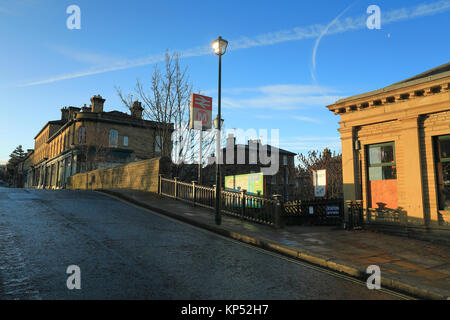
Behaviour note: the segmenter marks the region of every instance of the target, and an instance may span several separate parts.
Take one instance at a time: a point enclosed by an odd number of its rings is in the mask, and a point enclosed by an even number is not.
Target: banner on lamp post
[[[190,128],[200,130],[207,130],[212,128],[212,99],[213,98],[197,94],[192,94],[191,97]]]

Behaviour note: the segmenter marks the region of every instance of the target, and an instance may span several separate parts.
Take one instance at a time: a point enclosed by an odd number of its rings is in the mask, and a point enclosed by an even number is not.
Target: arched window
[[[114,148],[118,147],[118,131],[113,129],[109,131],[109,146]]]
[[[79,129],[78,136],[78,140],[79,144],[85,144],[86,142],[86,128],[84,127],[80,127]]]

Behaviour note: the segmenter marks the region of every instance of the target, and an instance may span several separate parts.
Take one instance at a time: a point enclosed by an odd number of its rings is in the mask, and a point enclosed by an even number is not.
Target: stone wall
[[[107,168],[77,174],[69,178],[67,185],[67,189],[76,190],[117,189],[130,189],[154,192],[158,192],[158,180],[159,174],[167,175],[171,169],[171,162],[169,158],[155,158],[131,163],[126,165]]]

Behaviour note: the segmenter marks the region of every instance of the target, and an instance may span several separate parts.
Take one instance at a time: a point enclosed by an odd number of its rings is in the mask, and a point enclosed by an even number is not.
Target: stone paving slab
[[[369,265],[379,265],[382,273],[382,286],[401,291],[420,298],[431,299],[450,299],[450,248],[447,246],[409,238],[384,234],[367,230],[349,231],[327,226],[286,226],[283,230],[223,215],[221,226],[215,225],[214,212],[210,209],[199,207],[152,193],[141,191],[116,189],[101,191],[174,218],[247,243],[271,250],[362,279],[367,278],[366,270]]]

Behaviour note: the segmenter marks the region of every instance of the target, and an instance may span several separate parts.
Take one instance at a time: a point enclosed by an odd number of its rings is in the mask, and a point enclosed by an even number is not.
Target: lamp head
[[[219,124],[218,117],[217,117],[213,120],[215,129],[219,129]],[[222,126],[224,121],[225,120],[221,119],[220,124],[220,128],[222,128]]]
[[[218,55],[220,56],[224,54],[225,54],[227,47],[228,43],[229,42],[221,38],[219,35],[219,38],[212,43],[212,47],[214,52]]]

